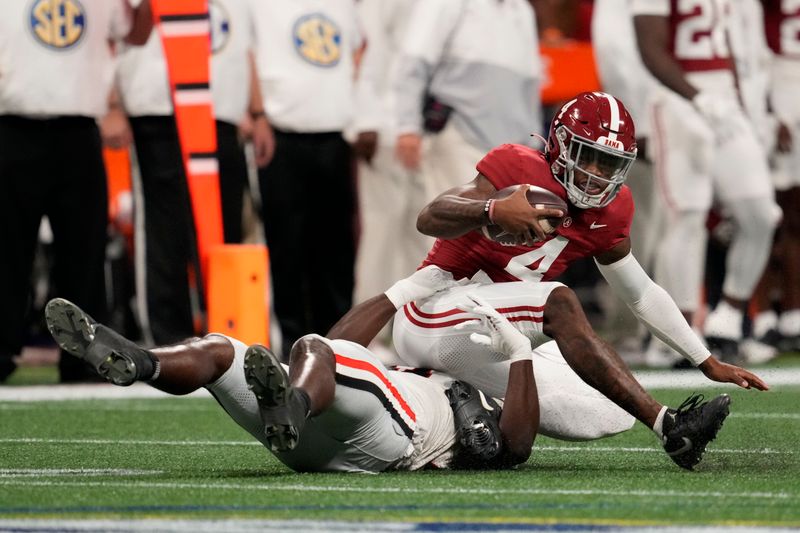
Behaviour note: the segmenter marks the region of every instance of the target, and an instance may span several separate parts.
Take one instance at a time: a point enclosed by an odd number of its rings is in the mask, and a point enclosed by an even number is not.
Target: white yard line
[[[260,442],[252,441],[187,441],[165,440],[126,440],[104,439],[68,439],[34,438],[23,437],[19,438],[0,438],[0,444],[36,444],[59,445],[117,445],[142,446],[263,446]],[[616,453],[622,452],[631,453],[663,453],[662,449],[655,445],[651,447],[629,447],[595,446],[590,444],[586,445],[552,446],[554,445],[534,446],[534,453],[541,452],[565,452]],[[767,455],[795,455],[794,450],[778,450],[767,448],[742,449],[712,448],[707,453]]]
[[[57,477],[68,476],[72,477],[91,476],[135,476],[158,475],[165,471],[159,470],[148,470],[126,469],[107,468],[99,469],[77,468],[73,469],[22,469],[0,469],[0,478],[41,477]]]
[[[66,481],[6,480],[0,479],[0,486],[89,487],[123,487],[127,489],[167,489],[184,490],[188,489],[205,490],[262,491],[365,493],[405,493],[428,494],[493,495],[553,495],[598,496],[615,496],[676,498],[683,500],[687,498],[732,498],[765,499],[800,500],[800,494],[783,492],[748,492],[645,490],[565,489],[550,488],[542,489],[488,489],[445,487],[416,488],[407,486],[399,487],[358,487],[341,485],[329,486],[320,485],[276,484],[259,482],[245,483],[150,482],[130,481],[92,481],[74,480]]]
[[[129,387],[118,387],[108,384],[64,385],[10,386],[0,387],[0,402],[71,400],[107,399],[169,398],[174,397],[142,383],[136,383]],[[644,370],[634,372],[635,376],[646,389],[673,389],[682,388],[699,389],[715,387],[735,386],[709,381],[700,371],[671,371]],[[773,387],[784,386],[800,386],[800,368],[788,368],[786,369],[756,369],[755,372]],[[184,397],[209,398],[212,397],[204,388]]]

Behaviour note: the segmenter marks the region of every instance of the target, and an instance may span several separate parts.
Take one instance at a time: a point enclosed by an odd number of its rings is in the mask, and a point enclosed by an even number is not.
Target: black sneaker
[[[85,361],[105,380],[116,385],[127,386],[139,380],[149,380],[159,371],[159,362],[151,353],[107,327],[94,321],[90,316],[73,303],[61,298],[56,298],[49,301],[45,309],[45,317],[48,329],[56,342],[63,350],[80,359]]]
[[[306,419],[308,407],[303,401],[300,394],[290,384],[288,376],[276,356],[266,347],[259,345],[252,345],[246,351],[244,361],[244,369],[246,382],[258,401],[266,439],[271,451],[276,452],[288,451],[295,448]]]
[[[761,343],[769,345],[779,349],[781,349],[781,344],[784,340],[784,337],[777,329],[773,328],[768,330],[764,335],[757,339]]]
[[[681,467],[690,470],[700,461],[708,443],[714,440],[725,419],[729,413],[730,398],[727,394],[723,394],[707,402],[702,402],[704,395],[699,394],[688,397],[676,410],[668,408],[663,421],[663,447],[672,460]]]
[[[777,345],[780,352],[800,352],[800,335],[793,336],[782,336]]]

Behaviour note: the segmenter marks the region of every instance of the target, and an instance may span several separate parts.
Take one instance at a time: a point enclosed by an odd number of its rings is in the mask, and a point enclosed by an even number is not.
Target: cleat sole
[[[268,420],[270,416],[270,411],[286,408],[289,394],[291,387],[287,375],[273,354],[265,347],[258,345],[250,346],[245,355],[244,367],[245,379],[249,388],[255,396],[259,405],[263,409],[262,414],[265,421],[264,432],[269,449],[273,452],[289,451],[295,448],[299,440],[299,435],[296,427],[290,424],[272,423]]]

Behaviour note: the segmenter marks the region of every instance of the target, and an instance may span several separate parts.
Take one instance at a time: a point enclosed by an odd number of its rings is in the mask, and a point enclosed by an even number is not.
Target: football
[[[520,187],[528,187],[526,197],[530,205],[539,209],[546,208],[553,208],[562,210],[564,216],[560,218],[556,217],[540,218],[540,224],[547,234],[555,232],[557,228],[561,226],[565,217],[567,216],[568,206],[564,200],[554,193],[546,189],[532,185],[514,185],[502,189],[496,192],[492,197],[494,199],[502,199],[508,197]],[[487,238],[504,245],[515,245],[514,240],[511,235],[503,231],[499,225],[493,224],[489,224],[481,229],[482,234]]]

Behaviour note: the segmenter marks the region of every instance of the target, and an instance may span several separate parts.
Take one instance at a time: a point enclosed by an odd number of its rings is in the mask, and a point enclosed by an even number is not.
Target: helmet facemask
[[[552,171],[556,178],[566,189],[570,202],[581,209],[605,207],[613,200],[626,180],[628,171],[636,157],[636,150],[626,152],[621,142],[605,137],[601,137],[595,141],[574,134],[564,124],[557,126],[555,138],[559,145],[558,156],[552,164]]]

